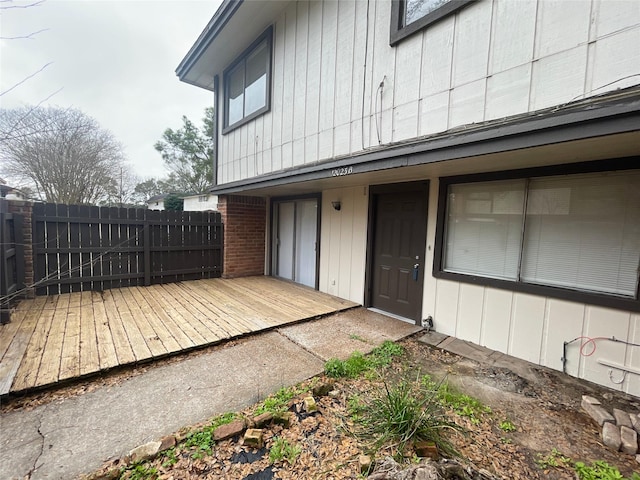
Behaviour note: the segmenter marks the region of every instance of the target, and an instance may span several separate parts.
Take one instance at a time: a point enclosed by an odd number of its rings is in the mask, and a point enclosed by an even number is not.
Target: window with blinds
[[[637,297],[640,256],[640,170],[596,173],[498,181],[452,184],[448,186],[443,257],[443,271],[524,283],[633,298]]]

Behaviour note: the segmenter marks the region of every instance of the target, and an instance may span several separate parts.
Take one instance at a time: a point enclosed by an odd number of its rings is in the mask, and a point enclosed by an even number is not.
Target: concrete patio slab
[[[352,310],[336,314],[318,321],[307,322],[278,329],[279,332],[297,344],[319,356],[323,361],[332,358],[346,359],[356,350],[367,354],[374,348],[386,340],[396,341],[423,330],[422,328],[363,308]]]

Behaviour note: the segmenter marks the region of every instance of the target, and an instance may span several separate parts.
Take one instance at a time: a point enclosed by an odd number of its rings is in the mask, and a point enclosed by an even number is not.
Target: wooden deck
[[[20,302],[10,324],[0,326],[0,395],[41,387],[121,366],[168,355],[353,307],[355,304],[302,286],[268,277],[250,277],[235,279],[212,279],[170,284],[38,297]]]

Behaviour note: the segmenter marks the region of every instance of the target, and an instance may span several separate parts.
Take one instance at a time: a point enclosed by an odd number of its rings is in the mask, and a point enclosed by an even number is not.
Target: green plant
[[[402,346],[387,340],[373,350],[370,355],[371,363],[373,368],[377,368],[387,366],[392,362],[394,357],[400,356],[404,353],[404,349]]]
[[[142,463],[135,463],[123,470],[120,479],[125,480],[156,480],[158,477],[158,472],[156,468],[147,465]]]
[[[369,368],[369,363],[364,355],[361,352],[357,351],[352,353],[348,359],[343,361],[336,358],[332,358],[325,363],[325,374],[330,377],[337,378],[345,377],[348,378],[355,378]]]
[[[363,413],[365,412],[367,407],[359,395],[353,395],[348,398],[347,403],[347,410],[351,418],[354,422],[358,422],[362,420]]]
[[[640,474],[634,472],[631,478],[623,477],[619,470],[615,467],[611,466],[605,461],[595,461],[589,466],[582,462],[575,462],[574,469],[577,475],[580,480],[640,480]]]
[[[164,200],[164,204],[165,210],[170,211],[184,211],[184,199],[175,194],[172,193],[166,196]]]
[[[442,451],[452,453],[453,449],[441,436],[441,431],[446,428],[456,428],[454,424],[448,421],[442,411],[437,389],[426,389],[418,382],[403,380],[390,387],[385,381],[384,386],[379,392],[374,393],[372,398],[363,411],[364,417],[363,421],[367,432],[375,437],[378,448],[390,440],[398,444],[398,453],[402,454],[407,443],[414,440],[427,440],[434,441]]]
[[[546,456],[541,455],[543,454],[537,454],[538,458],[536,461],[540,468],[545,469],[552,467],[562,467],[566,466],[572,462],[570,458],[565,456],[554,447],[551,452]]]
[[[271,464],[281,461],[286,461],[290,464],[293,464],[298,456],[301,452],[301,447],[297,445],[292,445],[285,439],[281,437],[276,437],[270,450],[269,455],[269,459]]]
[[[343,377],[350,378],[356,378],[361,374],[379,368],[387,366],[390,364],[395,356],[402,355],[404,351],[403,347],[390,341],[386,341],[374,349],[367,357],[358,351],[353,352],[347,360],[340,360],[336,358],[329,359],[325,364],[325,375],[335,378],[339,378]]]
[[[482,415],[491,412],[490,407],[484,405],[478,400],[465,394],[459,392],[446,383],[442,383],[438,390],[439,398],[443,405],[451,409],[458,415],[469,418],[473,424],[478,424]]]
[[[183,443],[184,448],[193,448],[192,458],[203,458],[204,454],[211,455],[212,449],[214,442],[213,437],[213,433],[215,429],[222,425],[228,424],[235,419],[237,415],[233,412],[229,412],[215,417],[209,425],[200,430],[194,431],[187,436]]]
[[[500,429],[505,432],[512,432],[516,431],[516,427],[512,422],[508,420],[503,420],[505,421],[500,422]]]
[[[162,458],[164,459],[161,465],[165,468],[175,465],[177,463],[178,459],[175,451],[175,447],[167,450],[161,453]]]
[[[279,413],[284,412],[288,409],[288,405],[291,400],[298,395],[306,392],[310,389],[297,386],[293,386],[291,387],[284,387],[268,397],[257,407],[254,413],[257,415],[267,412],[274,413]]]

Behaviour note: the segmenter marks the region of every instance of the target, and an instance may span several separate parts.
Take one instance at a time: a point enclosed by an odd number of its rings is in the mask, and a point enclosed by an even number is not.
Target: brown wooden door
[[[427,192],[424,190],[374,194],[373,200],[374,216],[371,305],[376,308],[413,320],[420,320],[421,315],[425,265],[424,258],[426,246],[427,206]]]

